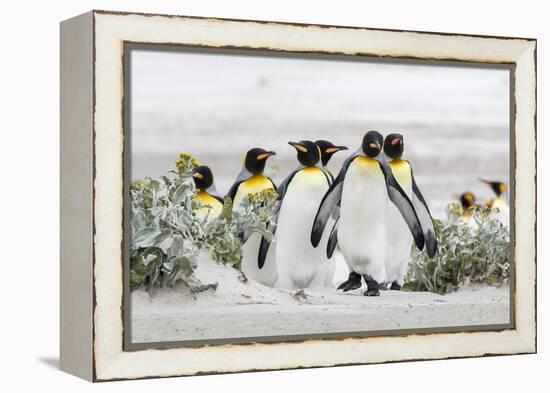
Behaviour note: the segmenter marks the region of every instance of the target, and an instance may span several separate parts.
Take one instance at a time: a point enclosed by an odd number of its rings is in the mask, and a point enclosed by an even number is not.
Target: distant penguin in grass
[[[331,182],[329,175],[322,168],[320,162],[321,155],[319,147],[312,141],[288,142],[297,150],[297,158],[300,164],[297,169],[290,173],[279,187],[277,191],[279,195],[280,204],[275,237],[276,241],[270,245],[263,237],[258,261],[259,265],[263,264],[262,260],[266,253],[266,248],[276,247],[276,261],[278,274],[276,287],[286,289],[295,289],[324,286],[326,281],[331,282],[333,277],[327,278],[329,271],[333,271],[333,265],[328,259],[323,250],[314,248],[309,240],[312,223],[320,203]]]
[[[276,185],[270,178],[264,175],[264,171],[267,159],[275,154],[275,151],[270,151],[260,148],[252,148],[245,154],[242,171],[238,176],[228,193],[233,203],[233,210],[238,212],[241,208],[241,201],[249,194],[257,193],[267,189],[271,189],[276,190]],[[258,268],[258,255],[261,239],[261,235],[257,233],[248,234],[243,234],[243,242],[241,269],[246,276],[267,286],[274,286],[277,277],[277,273],[273,249],[266,257],[266,263],[262,270]]]
[[[495,211],[495,216],[503,225],[508,226],[510,225],[510,209],[508,204],[505,198],[506,198],[507,185],[505,183],[498,181],[491,181],[480,179],[480,180],[492,189],[495,194],[495,198],[488,201],[487,206]]]
[[[474,194],[468,191],[460,195],[459,200],[462,207],[462,213],[461,217],[464,224],[468,226],[471,229],[477,229],[478,225],[477,221],[473,217],[473,213],[474,209],[478,207],[476,204],[476,198]]]
[[[415,181],[411,164],[402,158],[404,150],[404,142],[402,134],[388,134],[384,141],[384,154],[389,158],[388,165],[394,177],[411,201],[419,219],[424,235],[429,256],[435,255],[437,244],[432,218],[427,205]],[[390,202],[387,209],[387,224],[386,279],[392,290],[400,290],[404,282],[404,279],[411,256],[411,250],[413,239],[400,211]]]
[[[467,191],[460,195],[459,199],[463,210],[462,217],[466,220],[468,220],[472,218],[472,211],[476,206],[475,201],[476,203],[476,200],[475,195],[471,192]]]
[[[385,266],[387,250],[387,204],[392,203],[398,207],[410,230],[419,249],[423,249],[425,240],[421,225],[412,203],[393,175],[388,165],[379,157],[383,144],[383,137],[378,131],[369,131],[364,137],[360,148],[346,159],[338,175],[324,196],[314,221],[311,234],[311,243],[315,248],[319,245],[327,223],[335,206],[340,202],[340,216],[338,230],[338,243],[350,270],[354,274],[362,275],[367,284],[367,289],[364,293],[365,296],[379,296],[379,285],[387,280]]]
[[[207,216],[210,218],[218,217],[221,213],[223,208],[223,199],[218,193],[215,186],[213,173],[208,166],[199,166],[193,170],[193,178],[196,189],[196,194],[193,200],[201,202],[204,206],[196,211],[198,217],[202,218]]]

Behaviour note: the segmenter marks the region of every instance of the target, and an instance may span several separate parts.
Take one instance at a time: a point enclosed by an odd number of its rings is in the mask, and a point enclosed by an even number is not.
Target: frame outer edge
[[[92,82],[93,78],[93,12],[89,12],[60,23],[60,29],[60,368],[64,371],[89,381],[93,380],[92,292],[93,226],[92,216],[93,208],[93,191],[92,187],[93,175],[93,144],[92,140],[93,120],[92,108],[93,96]]]

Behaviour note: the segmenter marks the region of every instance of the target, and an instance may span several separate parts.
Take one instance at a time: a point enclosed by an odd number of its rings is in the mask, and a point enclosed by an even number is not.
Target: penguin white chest
[[[509,206],[507,204],[502,198],[498,197],[493,201],[491,208],[492,207],[495,216],[497,220],[501,222],[504,226],[509,226],[510,210]]]
[[[260,245],[261,237],[258,233],[252,233],[243,246],[243,253],[242,257],[241,268],[247,277],[271,287],[275,284],[277,275],[274,252],[270,250],[263,268],[259,270],[258,263],[258,254]],[[238,211],[242,209],[241,202],[247,195],[260,192],[266,189],[274,189],[273,184],[267,177],[260,175],[255,175],[240,184],[237,190],[233,203],[233,211]]]
[[[382,282],[385,278],[386,228],[386,212],[388,201],[387,189],[383,173],[377,160],[366,157],[358,157],[350,164],[344,181],[341,204],[338,240],[343,254],[350,269],[364,275],[368,275],[378,282]]]
[[[321,246],[317,250],[311,246],[310,236],[313,222],[321,201],[329,186],[326,176],[319,168],[313,167],[300,170],[291,181],[284,197],[279,215],[276,236],[276,254],[278,274],[278,287],[292,289],[323,285],[324,279],[326,275],[327,261],[321,259]]]

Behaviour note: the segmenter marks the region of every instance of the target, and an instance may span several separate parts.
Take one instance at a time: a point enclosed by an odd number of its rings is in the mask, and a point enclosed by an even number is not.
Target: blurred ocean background
[[[214,170],[218,191],[224,195],[241,169],[243,156],[250,147],[261,147],[276,151],[277,155],[268,161],[268,170],[277,184],[297,165],[295,149],[288,145],[288,141],[326,139],[354,150],[358,147],[365,132],[374,128],[384,134],[399,132],[405,136],[405,157],[412,163],[416,179],[435,217],[443,216],[445,205],[465,191],[473,192],[480,203],[493,196],[491,190],[479,181],[480,177],[509,183],[509,110],[509,71],[502,69],[418,65],[357,61],[317,60],[295,58],[133,50],[132,55],[132,96],[131,177],[133,182],[146,176],[157,177],[172,169],[180,151],[190,153]],[[329,165],[333,173],[337,173],[348,152],[336,153]]]

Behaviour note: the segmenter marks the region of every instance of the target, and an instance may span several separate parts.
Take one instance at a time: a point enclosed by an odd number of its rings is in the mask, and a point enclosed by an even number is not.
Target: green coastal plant
[[[249,195],[244,198],[238,210],[234,213],[231,199],[226,196],[222,212],[219,217],[214,217],[209,214],[202,217],[195,213],[205,206],[195,198],[196,191],[192,177],[193,169],[199,165],[195,158],[187,154],[181,154],[176,164],[176,170],[158,179],[147,178],[130,186],[131,215],[130,268],[130,284],[132,289],[144,286],[150,289],[156,286],[172,286],[178,282],[184,282],[194,293],[217,288],[217,283],[202,283],[195,274],[199,254],[204,251],[209,252],[213,259],[220,264],[239,267],[242,256],[242,239],[244,233],[257,232],[269,236],[270,232],[266,228],[272,222],[272,218],[277,206],[277,193],[271,190]]]
[[[463,218],[461,205],[457,203],[451,203],[446,209],[446,221],[434,219],[434,226],[438,242],[438,249],[436,255],[431,259],[425,251],[412,250],[412,259],[403,289],[411,291],[428,291],[443,294],[451,292],[468,283],[482,283],[499,286],[507,282],[510,274],[510,242],[509,229],[500,222],[495,216],[494,211],[488,208],[476,208],[472,210],[472,216],[468,219]]]

